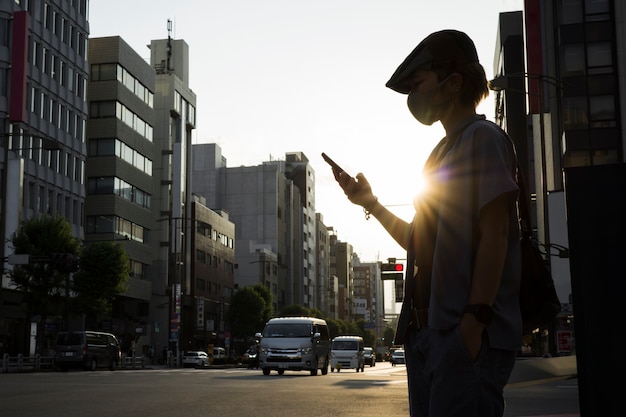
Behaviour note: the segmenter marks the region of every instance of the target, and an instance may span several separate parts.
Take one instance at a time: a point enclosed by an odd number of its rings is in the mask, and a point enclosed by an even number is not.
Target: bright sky
[[[142,57],[149,61],[148,45],[151,40],[168,38],[167,19],[173,22],[173,38],[186,40],[190,55],[190,87],[197,96],[197,125],[194,143],[219,143],[230,167],[256,165],[271,159],[283,159],[287,152],[304,152],[316,173],[316,211],[322,213],[326,226],[333,226],[340,241],[351,243],[363,262],[384,261],[389,257],[404,258],[404,252],[374,219],[366,222],[361,208],[351,204],[335,182],[330,169],[319,155],[324,151],[351,174],[365,173],[380,201],[406,220],[412,219],[412,201],[417,189],[419,173],[429,152],[444,134],[440,123],[426,128],[413,119],[406,106],[406,96],[393,92],[384,85],[396,68],[421,40],[434,31],[451,28],[464,31],[473,39],[489,80],[493,75],[493,62],[499,12],[523,10],[522,0],[177,0],[90,0],[90,37],[120,36]],[[489,97],[478,109],[493,120],[493,99]]]

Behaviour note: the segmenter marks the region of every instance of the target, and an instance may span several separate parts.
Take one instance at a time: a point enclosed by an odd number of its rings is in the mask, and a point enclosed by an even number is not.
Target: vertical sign
[[[204,328],[204,299],[202,298],[197,298],[197,329],[199,330],[203,330]]]

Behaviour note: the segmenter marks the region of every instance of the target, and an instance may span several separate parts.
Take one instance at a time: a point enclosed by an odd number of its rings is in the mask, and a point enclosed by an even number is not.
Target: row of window
[[[24,191],[23,207],[30,210],[34,213],[42,214],[59,215],[64,217],[73,224],[80,225],[84,206],[79,200],[63,194],[40,183],[24,180]]]
[[[117,177],[93,177],[88,179],[88,194],[92,195],[103,194],[115,194],[144,208],[150,209],[151,203],[151,195],[148,193]]]
[[[44,149],[45,145],[41,138],[22,133],[13,133],[8,140],[8,148],[12,150],[24,158],[34,161],[35,163],[51,169],[53,171],[81,184],[84,184],[84,166],[85,162],[79,157],[61,150],[50,150]]]
[[[125,143],[116,138],[108,138],[104,139],[90,139],[88,151],[90,157],[103,156],[115,156],[130,164],[144,173],[152,176],[152,161],[148,158]]]
[[[72,66],[71,63],[60,58],[56,55],[54,50],[43,45],[43,43],[37,40],[32,40],[30,43],[29,59],[32,67],[40,69],[42,73],[54,80],[60,85],[66,88],[71,92],[84,101],[86,99],[87,81],[86,76]]]
[[[153,141],[153,127],[138,116],[123,104],[118,101],[110,100],[106,101],[94,101],[90,102],[90,118],[94,119],[101,118],[111,118],[116,117],[137,132],[143,137],[151,142]]]
[[[80,57],[87,57],[86,45],[87,33],[83,33],[80,28],[76,26],[59,11],[54,8],[54,6],[45,1],[43,8],[43,15],[42,17],[39,9],[34,10],[34,16],[37,21],[41,21],[45,29],[49,30],[53,34],[63,43],[67,44],[71,49],[76,51]],[[81,16],[86,16],[87,0],[71,0],[73,6]]]
[[[196,120],[195,107],[184,98],[179,92],[175,90],[174,99],[174,110],[185,120],[187,124],[191,124],[192,126],[196,126]]]
[[[85,234],[108,233],[114,233],[118,235],[140,243],[149,243],[150,230],[128,220],[114,215],[101,215],[97,216],[88,216],[86,220]]]
[[[46,121],[58,129],[69,134],[70,136],[78,139],[83,143],[85,142],[86,130],[86,124],[83,114],[75,111],[65,104],[57,100],[45,91],[39,89],[31,85],[31,93],[28,102],[29,110],[33,113],[40,119]]]
[[[154,94],[121,65],[117,63],[107,63],[105,64],[95,64],[91,65],[90,80],[94,81],[117,80],[146,104],[153,109]]]
[[[213,229],[211,225],[203,222],[198,221],[196,227],[196,234],[202,236],[208,237],[217,242],[219,242],[224,246],[230,248],[234,248],[234,239]]]

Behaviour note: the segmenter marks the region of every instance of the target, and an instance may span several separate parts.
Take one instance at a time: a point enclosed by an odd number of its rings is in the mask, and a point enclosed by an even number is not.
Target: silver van
[[[342,369],[356,369],[356,372],[364,372],[365,357],[364,356],[364,341],[362,337],[358,336],[337,336],[332,340],[331,351],[331,360],[330,362],[331,372],[338,371],[338,372]]]
[[[105,367],[111,370],[115,370],[120,363],[121,353],[120,345],[118,339],[111,333],[92,331],[71,331],[67,332],[59,332],[56,338],[54,364],[61,370],[65,371],[69,368],[82,368],[86,370],[95,370],[99,367]]]
[[[329,329],[325,320],[311,317],[284,317],[271,319],[266,323],[263,333],[257,333],[256,337],[259,341],[259,366],[262,370],[264,375],[269,375],[273,369],[281,376],[285,370],[292,370],[296,371],[309,370],[311,375],[317,375],[319,368],[322,375],[328,374],[330,347]]]

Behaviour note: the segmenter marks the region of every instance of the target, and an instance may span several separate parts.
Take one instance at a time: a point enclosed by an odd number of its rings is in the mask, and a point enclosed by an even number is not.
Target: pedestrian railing
[[[42,356],[39,354],[32,356],[24,356],[23,354],[19,354],[16,356],[11,356],[5,353],[2,357],[1,373],[16,372],[35,372],[47,369],[52,369],[54,364],[54,357],[50,356]]]
[[[131,356],[122,356],[120,363],[120,368],[134,369],[145,368],[145,363],[144,356],[139,356],[133,355]]]

